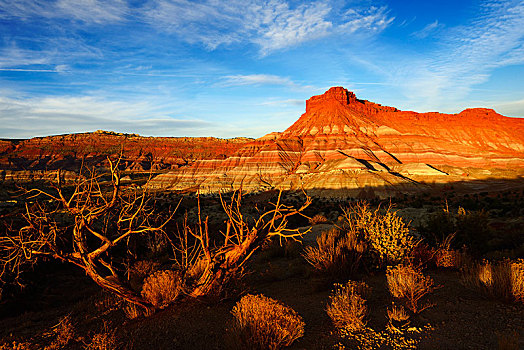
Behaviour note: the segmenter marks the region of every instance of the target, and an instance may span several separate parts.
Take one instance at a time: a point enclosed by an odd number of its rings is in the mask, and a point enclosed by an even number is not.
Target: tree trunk
[[[88,276],[97,284],[104,289],[112,293],[117,295],[123,299],[142,308],[146,311],[154,309],[153,305],[144,299],[115,279],[111,278],[105,278],[99,275],[91,266],[87,266],[85,270]]]
[[[214,256],[213,260],[209,262],[204,272],[197,282],[196,287],[190,294],[191,297],[201,297],[220,290],[224,283],[236,273],[241,263],[259,246],[257,244],[258,232],[255,228],[242,243],[242,244],[234,246],[221,254]]]

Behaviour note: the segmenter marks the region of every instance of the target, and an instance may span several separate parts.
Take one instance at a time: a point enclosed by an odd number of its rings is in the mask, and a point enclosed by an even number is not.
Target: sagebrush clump
[[[385,214],[380,213],[380,209],[372,210],[366,202],[360,202],[345,209],[343,215],[340,219],[338,225],[330,230],[323,232],[316,240],[317,246],[306,247],[303,256],[316,270],[340,279],[352,278],[362,265],[364,260],[378,267],[382,267],[388,264],[396,264],[409,257],[416,245],[416,241],[409,231],[409,225],[404,223],[403,219],[387,208]]]
[[[343,226],[346,230],[356,232],[355,235],[367,242],[369,246],[370,254],[378,266],[384,266],[388,264],[395,264],[400,262],[410,255],[416,243],[414,238],[409,231],[409,225],[405,223],[401,217],[391,210],[391,206],[385,209],[385,213],[381,213],[380,207],[372,211],[368,203],[358,203],[344,210],[344,222]]]
[[[435,290],[436,288],[433,281],[430,276],[426,276],[418,269],[411,265],[405,265],[401,264],[393,267],[388,267],[386,275],[388,287],[390,292],[393,297],[404,301],[406,305],[414,314],[422,311],[432,305],[428,304],[422,306],[419,305],[419,301],[424,297]]]
[[[233,308],[232,313],[236,321],[235,327],[233,330],[238,341],[239,348],[260,349],[279,349],[291,344],[297,339],[303,336],[305,324],[301,316],[291,308],[273,299],[260,294],[256,295],[248,294],[241,298]]]
[[[327,306],[326,311],[328,315],[331,319],[335,327],[340,331],[346,333],[352,333],[360,331],[364,329],[366,325],[365,319],[368,311],[364,297],[369,294],[369,287],[363,282],[348,281],[346,284],[336,284],[337,287],[330,297],[330,301]]]
[[[325,274],[338,278],[348,278],[353,276],[360,267],[361,261],[366,248],[365,243],[359,239],[354,231],[343,231],[338,228],[334,228],[323,232],[316,238],[317,246],[313,247],[306,247],[303,256],[316,270]]]
[[[177,299],[183,289],[183,280],[179,271],[165,270],[163,271],[157,271],[145,279],[144,282],[141,293],[142,297],[149,302],[156,308],[163,308]]]

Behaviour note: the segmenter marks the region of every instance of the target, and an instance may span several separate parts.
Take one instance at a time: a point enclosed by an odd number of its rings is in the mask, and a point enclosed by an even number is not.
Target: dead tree
[[[311,202],[311,198],[307,196],[304,204],[298,209],[283,204],[280,192],[275,203],[269,203],[272,208],[247,221],[241,211],[241,191],[235,192],[229,202],[220,197],[227,219],[227,228],[219,240],[209,236],[208,219],[202,220],[199,200],[198,213],[198,222],[195,229],[185,222],[181,233],[166,232],[166,226],[179,206],[160,217],[154,208],[155,200],[147,191],[147,185],[140,190],[127,188],[121,185],[117,162],[109,161],[109,172],[110,180],[103,184],[103,177],[90,173],[88,177],[78,179],[71,190],[61,184],[60,173],[53,192],[34,189],[27,191],[30,198],[37,199],[33,205],[27,204],[24,216],[26,225],[19,229],[0,236],[0,279],[7,273],[17,275],[26,264],[32,264],[40,258],[51,258],[71,263],[83,269],[92,280],[104,289],[148,311],[154,306],[132,289],[123,277],[118,259],[129,246],[131,238],[141,239],[148,234],[160,234],[167,238],[173,246],[174,261],[178,261],[179,269],[185,272],[198,270],[190,277],[187,272],[185,289],[190,297],[199,297],[219,292],[261,245],[271,237],[298,239],[304,233],[287,227],[289,217],[300,214]]]
[[[241,191],[237,191],[233,195],[229,204],[220,196],[222,206],[227,216],[227,228],[221,241],[216,245],[211,244],[208,230],[207,219],[202,220],[200,210],[198,214],[199,222],[196,230],[188,230],[196,239],[199,256],[195,263],[200,265],[201,273],[192,287],[190,294],[193,298],[219,292],[253,254],[268,239],[275,237],[281,239],[297,239],[307,232],[301,232],[297,229],[287,229],[288,218],[295,215],[302,215],[303,210],[311,204],[311,198],[307,196],[305,202],[300,208],[296,208],[282,204],[281,191],[275,203],[268,203],[273,207],[252,220],[251,225],[241,212],[241,201],[242,195]]]
[[[24,218],[27,224],[16,231],[8,233],[0,237],[0,278],[9,272],[17,276],[25,264],[33,264],[40,258],[52,258],[71,263],[83,269],[92,280],[104,289],[117,295],[127,301],[146,309],[152,308],[150,304],[126,284],[113,260],[113,252],[118,249],[126,249],[130,239],[134,236],[162,232],[176,210],[172,212],[160,223],[152,205],[153,199],[145,189],[139,190],[121,186],[118,168],[119,161],[109,161],[109,181],[103,181],[103,175],[96,175],[93,170],[85,177],[80,175],[71,191],[63,186],[59,171],[57,175],[57,183],[52,191],[37,189],[26,190],[29,199],[36,200],[33,205],[26,204]]]

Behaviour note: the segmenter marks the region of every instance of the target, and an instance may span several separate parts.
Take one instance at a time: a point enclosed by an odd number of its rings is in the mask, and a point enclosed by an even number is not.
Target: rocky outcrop
[[[198,160],[217,159],[224,159],[233,154],[244,145],[253,140],[246,138],[222,139],[207,137],[194,138],[188,137],[175,138],[165,137],[144,137],[134,134],[119,134],[112,132],[98,131],[93,133],[72,134],[35,138],[24,140],[0,140],[0,167],[1,175],[0,180],[26,181],[52,178],[57,169],[73,172],[78,172],[82,165],[87,167],[104,168],[108,166],[107,157],[117,158],[121,155],[121,170],[136,172],[150,171],[151,167],[155,171],[169,170],[191,165]]]
[[[424,182],[438,182],[457,181],[472,174],[488,174],[467,169],[499,169],[495,171],[488,171],[490,175],[500,173],[510,176],[522,174],[524,169],[524,119],[503,117],[490,109],[479,108],[466,110],[458,114],[422,113],[404,111],[359,99],[354,94],[341,87],[334,87],[321,95],[310,98],[306,103],[306,111],[292,126],[280,133],[272,133],[248,143],[226,159],[209,159],[197,161],[191,166],[180,168],[154,178],[150,186],[157,188],[179,190],[191,188],[206,193],[242,188],[247,191],[258,191],[268,189],[281,189],[290,190],[303,188],[313,193],[346,196],[360,195],[364,189],[374,188],[374,192],[386,194],[394,187],[395,191],[412,189]]]

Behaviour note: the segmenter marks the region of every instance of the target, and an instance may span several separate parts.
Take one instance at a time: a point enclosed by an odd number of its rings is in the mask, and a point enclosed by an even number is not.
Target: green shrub
[[[419,230],[432,244],[437,245],[442,244],[446,238],[452,235],[454,236],[452,248],[457,249],[467,246],[475,253],[480,254],[485,253],[491,249],[489,242],[495,237],[489,225],[489,214],[484,211],[466,211],[460,206],[456,213],[452,212],[447,208],[429,215],[425,223]]]

